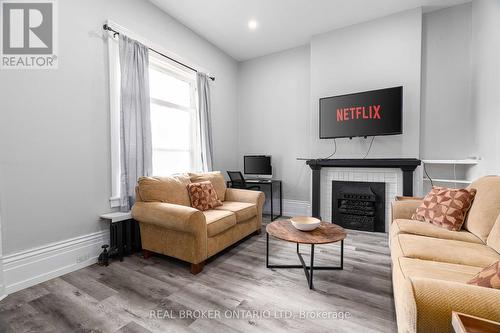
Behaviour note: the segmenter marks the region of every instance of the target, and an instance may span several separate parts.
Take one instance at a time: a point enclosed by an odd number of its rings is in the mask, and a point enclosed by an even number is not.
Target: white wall
[[[421,30],[421,9],[416,9],[315,36],[310,45],[278,53],[241,63],[239,75],[239,131],[238,136],[240,157],[246,153],[261,153],[272,154],[277,177],[283,179],[284,195],[286,199],[310,201],[310,170],[303,161],[296,161],[295,157],[317,158],[326,157],[333,152],[333,140],[320,140],[318,132],[318,99],[322,97],[400,85],[404,85],[404,135],[376,138],[369,157],[419,157]],[[362,158],[368,147],[368,141],[358,138],[353,140],[337,139],[338,146],[337,157]]]
[[[472,74],[471,51],[472,25],[471,2],[463,5],[448,8],[424,14],[423,19],[422,52],[422,85],[421,136],[420,157],[426,159],[462,159],[476,155],[474,140],[475,129],[474,124],[476,116],[471,104],[471,78]]]
[[[472,178],[479,176],[493,174],[500,174],[500,73],[500,0],[473,0],[472,5],[472,59],[473,63],[472,90],[472,111],[475,116],[477,152],[482,159],[474,171]]]
[[[109,211],[110,177],[109,127],[107,81],[107,50],[101,27],[106,19],[110,19],[208,70],[217,76],[212,90],[215,168],[224,170],[237,167],[237,160],[235,155],[237,64],[233,59],[164,13],[147,1],[135,0],[82,1],[66,0],[58,1],[59,39],[59,70],[11,71],[0,72],[0,98],[2,102],[0,116],[0,201],[2,205],[2,234],[4,255],[69,238],[87,234],[107,228],[98,218],[99,214]]]
[[[243,154],[267,154],[272,155],[273,172],[275,178],[283,180],[283,196],[288,199],[301,200],[308,200],[309,186],[309,172],[303,161],[297,161],[296,157],[307,156],[309,95],[309,46],[304,46],[241,63],[239,70],[239,89],[238,110],[239,114],[238,125],[239,169],[243,171]]]
[[[3,260],[0,260],[0,301],[6,296],[5,289],[4,277],[4,273]],[[2,204],[0,201],[0,236],[1,238],[2,233],[1,229],[2,223]],[[2,257],[2,242],[0,238],[0,258]],[[0,182],[0,188],[2,188],[2,184]]]
[[[398,86],[403,86],[403,135],[376,137],[369,158],[398,157],[419,157],[420,94],[422,9],[415,9],[368,22],[351,26],[313,37],[311,44],[311,89],[310,154],[314,157],[326,157],[332,152],[333,140],[320,140],[318,132],[318,108],[319,98],[369,90]],[[366,153],[370,139],[357,138],[352,140],[346,139],[337,139],[338,148],[336,157],[344,157],[361,158]]]

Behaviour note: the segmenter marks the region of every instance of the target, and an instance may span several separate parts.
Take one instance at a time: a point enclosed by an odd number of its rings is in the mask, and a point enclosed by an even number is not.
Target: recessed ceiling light
[[[254,30],[256,29],[258,25],[257,21],[252,19],[252,21],[251,19],[248,23],[248,27],[250,30]]]

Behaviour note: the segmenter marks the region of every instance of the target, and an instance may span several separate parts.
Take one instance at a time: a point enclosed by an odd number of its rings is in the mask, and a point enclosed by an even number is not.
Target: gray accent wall
[[[463,176],[473,179],[488,174],[500,174],[500,125],[498,89],[500,83],[500,39],[496,38],[500,29],[500,3],[495,0],[479,0],[423,14],[419,10],[409,11],[340,29],[313,37],[310,45],[240,63],[239,92],[239,160],[244,153],[265,153],[276,154],[275,171],[284,181],[285,199],[310,201],[310,171],[294,157],[320,158],[329,156],[334,150],[333,140],[318,140],[318,99],[322,97],[401,84],[405,86],[404,135],[391,137],[376,137],[369,157],[419,157],[423,159],[459,159],[477,157],[481,159],[478,166],[473,168],[471,173]],[[368,148],[369,141],[361,138],[337,140],[337,157],[362,157]],[[298,107],[288,106],[284,112],[276,98],[284,96]],[[309,81],[311,86],[300,93],[290,80],[303,83]],[[268,119],[283,125],[273,128],[274,133],[269,133],[269,127],[261,124]],[[284,133],[293,126],[302,130],[291,137]],[[419,169],[415,182],[417,194],[421,185]],[[286,143],[275,139],[275,137],[287,138]],[[310,108],[302,108],[307,98]],[[300,69],[308,63],[309,72]],[[251,133],[259,133],[259,137],[251,137]],[[287,68],[290,75],[281,74]],[[304,53],[307,48],[310,52],[308,57]]]
[[[500,0],[473,0],[472,5],[472,64],[472,111],[475,117],[476,150],[481,159],[477,167],[472,171],[472,179],[484,175],[500,175],[500,169]]]
[[[240,161],[244,154],[272,154],[275,177],[283,179],[284,199],[310,201],[310,171],[303,161],[297,161],[296,157],[315,158],[328,157],[334,150],[334,140],[320,140],[318,132],[318,99],[322,97],[395,86],[404,85],[404,135],[376,138],[369,157],[419,157],[421,49],[422,14],[420,8],[344,28],[313,37],[312,44],[241,63],[239,68],[238,119],[238,136]],[[361,158],[367,152],[369,140],[361,138],[337,140],[337,157]]]
[[[314,37],[311,43],[311,62],[310,155],[317,158],[327,156],[333,151],[333,139],[320,140],[318,131],[319,113],[319,98],[324,97],[398,86],[403,86],[403,135],[376,137],[370,153],[367,158],[418,157],[419,153],[421,51],[422,12],[419,8],[337,30]],[[350,139],[337,139],[338,149],[336,157],[349,158],[361,158],[366,154],[371,139],[358,138]]]
[[[236,123],[237,62],[147,1],[135,0],[66,0],[58,2],[59,38],[59,68],[55,70],[20,70],[0,71],[0,203],[2,218],[2,243],[4,255],[105,229],[107,225],[99,221],[98,215],[110,211],[109,199],[111,194],[108,92],[107,48],[101,25],[109,19],[212,72],[217,78],[212,90],[215,168],[224,170],[238,167],[235,151]]]
[[[239,169],[243,171],[243,155],[260,154],[272,155],[273,173],[275,178],[283,180],[283,197],[287,199],[309,201],[309,187],[310,172],[304,161],[297,161],[297,157],[310,157],[308,146],[309,136],[310,58],[310,49],[308,45],[296,48],[241,63],[239,68],[238,123],[238,148]]]
[[[424,14],[423,19],[422,52],[422,88],[420,157],[426,159],[462,159],[476,155],[474,140],[475,129],[474,125],[476,112],[472,109],[471,98],[472,55],[471,48],[472,28],[471,3],[466,4],[452,7]]]

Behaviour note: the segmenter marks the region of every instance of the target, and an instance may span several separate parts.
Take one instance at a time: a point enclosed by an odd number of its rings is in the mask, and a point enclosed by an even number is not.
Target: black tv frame
[[[243,156],[244,160],[244,166],[243,173],[246,175],[257,175],[268,176],[272,176],[272,165],[271,160],[272,162],[272,156],[270,155],[245,155]],[[254,173],[247,173],[246,170],[246,157],[269,157],[270,162],[271,172],[270,174]]]
[[[319,98],[318,108],[319,118],[318,126],[319,134],[319,139],[328,139],[347,138],[362,137],[366,138],[369,136],[380,136],[399,135],[403,134],[403,123],[404,125],[403,119],[404,115],[403,104],[403,100],[404,86],[396,86],[394,87],[390,87],[372,90],[354,93],[330,96],[326,97]],[[380,133],[375,135],[367,135],[345,136],[341,136],[321,137],[321,100],[326,99],[337,97],[341,97],[360,94],[379,91],[393,88],[401,88],[401,121],[400,125],[401,131],[399,132],[384,133]]]

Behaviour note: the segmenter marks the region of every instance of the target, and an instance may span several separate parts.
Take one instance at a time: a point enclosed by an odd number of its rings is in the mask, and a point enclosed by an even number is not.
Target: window
[[[161,176],[180,172],[199,171],[203,170],[201,159],[201,144],[199,120],[197,109],[196,74],[172,61],[153,52],[150,52],[149,59],[150,65],[149,72],[150,78],[151,118],[153,153],[153,174]],[[120,149],[120,70],[118,38],[110,33],[108,37],[109,89],[111,173],[111,193],[110,204],[111,208],[120,206],[120,179],[121,172]],[[107,24],[146,45],[151,45],[149,41],[135,34],[131,31],[108,20]],[[158,51],[163,49],[159,46],[153,45]],[[168,49],[163,51],[168,53]]]
[[[150,84],[151,112],[153,156],[153,175],[168,175],[174,173],[201,170],[201,164],[198,129],[198,114],[196,110],[196,77],[194,72],[184,70],[182,67],[150,51],[150,66],[149,70]]]

